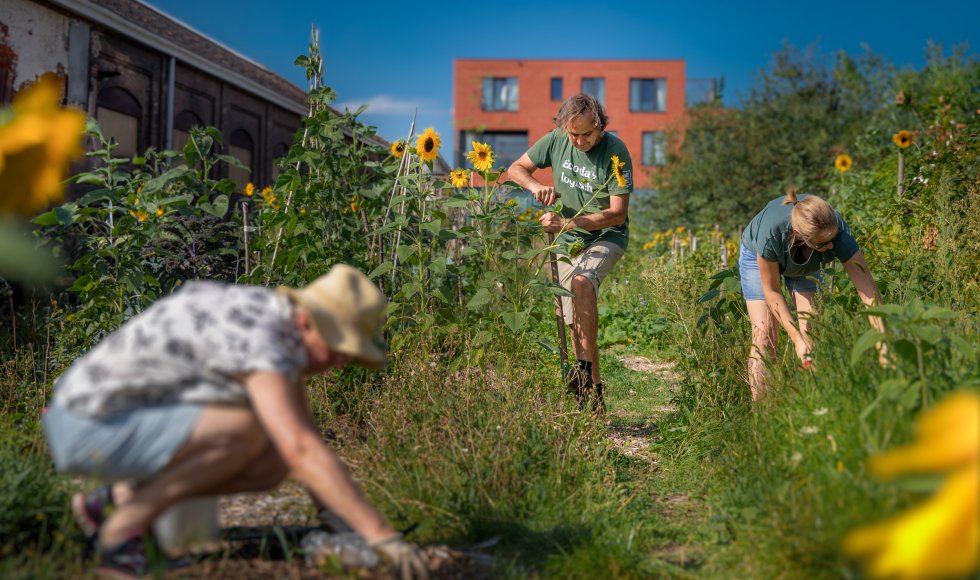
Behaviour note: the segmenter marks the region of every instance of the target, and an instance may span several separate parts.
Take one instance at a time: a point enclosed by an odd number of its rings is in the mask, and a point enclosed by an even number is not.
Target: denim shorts
[[[139,482],[150,478],[167,465],[189,436],[203,408],[202,404],[173,404],[133,409],[105,418],[93,418],[75,413],[53,402],[42,418],[42,424],[57,471],[96,477],[105,481],[115,481],[129,479]]]
[[[765,295],[763,290],[761,277],[756,254],[745,246],[744,241],[740,248],[740,255],[738,263],[742,293],[746,301],[765,301]],[[822,273],[819,271],[804,277],[795,277],[781,276],[790,292],[809,293],[817,292],[818,282],[822,279]]]

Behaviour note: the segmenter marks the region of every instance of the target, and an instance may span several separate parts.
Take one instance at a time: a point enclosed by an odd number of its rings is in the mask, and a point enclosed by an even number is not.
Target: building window
[[[630,84],[630,112],[666,112],[666,79],[631,79]]]
[[[525,153],[529,147],[528,132],[488,132],[460,131],[460,145],[457,149],[457,167],[472,167],[465,155],[472,149],[472,141],[488,144],[494,151],[494,167],[508,167]]]
[[[485,111],[518,111],[518,79],[515,77],[488,77],[483,79],[482,96],[482,109]]]
[[[107,139],[113,139],[118,145],[113,152],[113,156],[131,158],[138,155],[141,149],[140,137],[140,118],[142,114],[142,109],[137,99],[128,91],[119,87],[111,87],[100,91],[97,97],[96,119],[101,127],[104,135]]]
[[[666,134],[662,131],[650,131],[642,133],[642,163],[646,166],[662,166],[666,164]]]
[[[560,77],[551,78],[551,101],[563,101],[563,79]]]
[[[236,184],[239,191],[243,190],[248,181],[252,181],[250,169],[254,168],[254,142],[249,133],[241,129],[237,129],[232,132],[229,142],[228,154],[240,161],[247,168],[242,168],[229,165],[229,169],[228,178]]]
[[[605,80],[601,77],[586,77],[582,79],[582,93],[595,97],[601,105],[605,106]]]

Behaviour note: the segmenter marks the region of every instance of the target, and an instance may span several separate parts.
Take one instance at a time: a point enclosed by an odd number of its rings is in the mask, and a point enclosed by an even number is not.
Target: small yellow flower
[[[431,127],[426,129],[424,133],[418,138],[416,145],[416,151],[418,156],[421,160],[426,162],[431,161],[437,158],[441,144],[440,135]]]
[[[625,167],[625,162],[621,161],[617,155],[612,155],[611,158],[612,166],[618,187],[626,187],[627,183],[622,169]]]
[[[914,141],[914,136],[910,131],[906,130],[901,130],[893,135],[892,139],[895,145],[902,149],[909,147]]]
[[[835,162],[835,167],[839,172],[843,173],[847,171],[851,168],[853,164],[853,160],[849,155],[845,154],[841,154],[836,157]]]
[[[467,154],[467,157],[478,171],[485,172],[489,171],[493,168],[494,156],[492,149],[488,144],[472,141],[473,150]]]
[[[524,221],[526,220],[526,216],[525,215],[522,215],[518,216],[518,218],[519,221]]]
[[[505,205],[510,208],[516,207],[518,203],[516,199],[512,198],[511,198],[506,201]]]
[[[267,195],[272,193],[272,188],[268,186],[266,186],[261,190],[261,194],[264,198]]]
[[[141,210],[139,211],[134,211],[130,210],[129,214],[140,222],[144,222],[149,216],[147,213]]]
[[[686,229],[684,226],[678,226],[674,231],[675,234],[680,235],[684,233],[685,233]]]
[[[469,170],[457,168],[450,173],[450,181],[454,187],[458,188],[466,186],[469,182],[470,174]]]
[[[63,183],[72,160],[83,154],[82,137],[85,125],[85,115],[82,111],[59,107],[63,82],[56,75],[48,73],[42,76],[35,85],[20,91],[14,99],[10,121],[0,127],[0,213],[14,213],[28,217],[63,199],[64,192]]]
[[[254,194],[255,188],[255,187],[252,182],[248,182],[245,187],[244,190],[244,194],[246,197],[250,197]]]
[[[266,205],[273,206],[276,204],[277,200],[277,196],[273,194],[269,193],[271,194],[265,195],[263,196],[263,200]]]
[[[159,206],[155,213],[156,213],[156,216],[160,217],[164,215],[165,211],[165,207],[163,206]]]
[[[353,200],[350,204],[350,209],[352,213],[353,213],[357,212],[358,206],[356,202],[354,201]]]
[[[542,211],[544,210],[538,210],[535,214],[535,218],[540,219],[544,212]]]
[[[391,144],[390,150],[392,155],[396,158],[402,158],[405,153],[407,145],[404,139],[399,139]]]
[[[305,208],[301,208],[299,212],[300,215],[305,215],[306,212]]]

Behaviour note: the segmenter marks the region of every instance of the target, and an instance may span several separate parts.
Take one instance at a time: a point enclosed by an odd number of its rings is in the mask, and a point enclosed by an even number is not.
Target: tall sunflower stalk
[[[914,143],[914,136],[909,130],[901,130],[892,136],[893,143],[899,148],[898,155],[897,194],[899,198],[904,194],[905,188],[904,184],[905,168],[905,159],[902,151]]]

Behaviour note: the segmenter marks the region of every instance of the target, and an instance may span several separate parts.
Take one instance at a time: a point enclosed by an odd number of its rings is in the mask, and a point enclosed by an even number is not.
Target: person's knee
[[[591,281],[587,276],[577,275],[572,278],[571,285],[571,290],[576,296],[576,298],[591,298],[594,294],[594,289]]]

